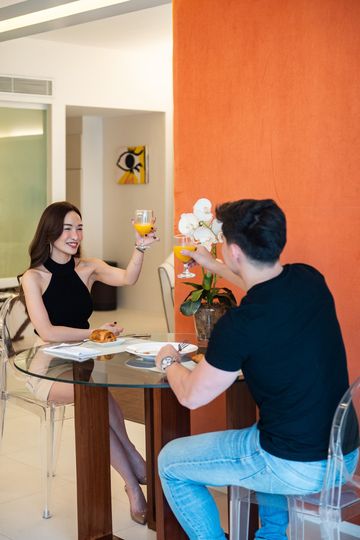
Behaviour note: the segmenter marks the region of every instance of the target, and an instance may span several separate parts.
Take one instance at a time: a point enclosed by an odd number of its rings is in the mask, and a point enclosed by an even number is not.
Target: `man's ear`
[[[232,257],[237,263],[240,263],[243,259],[243,252],[239,246],[237,244],[233,243],[231,244],[229,244],[229,250]]]

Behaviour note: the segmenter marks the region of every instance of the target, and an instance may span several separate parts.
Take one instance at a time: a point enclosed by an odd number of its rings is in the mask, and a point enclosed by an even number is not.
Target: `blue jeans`
[[[160,453],[158,459],[160,476],[164,493],[174,513],[190,540],[224,540],[225,536],[220,524],[219,514],[215,503],[206,486],[217,486],[238,485],[256,491],[259,504],[261,527],[255,535],[255,539],[278,540],[287,540],[286,531],[288,523],[287,501],[285,495],[301,495],[321,490],[327,461],[304,462],[290,461],[275,457],[262,449],[259,442],[259,433],[255,424],[251,428],[203,434],[174,440],[167,444]]]

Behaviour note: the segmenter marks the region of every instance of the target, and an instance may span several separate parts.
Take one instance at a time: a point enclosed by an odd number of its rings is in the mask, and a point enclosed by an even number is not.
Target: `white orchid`
[[[194,239],[202,244],[206,245],[207,249],[210,250],[211,248],[212,243],[216,243],[216,236],[215,236],[210,228],[206,228],[202,226],[200,227],[194,231]]]
[[[192,237],[193,237],[194,232],[199,226],[199,221],[195,215],[191,213],[182,213],[178,225],[178,229],[181,234],[188,235]]]
[[[218,241],[220,241],[219,240],[218,236],[221,231],[222,233],[222,222],[216,219],[216,218],[212,221],[211,228],[212,230]]]
[[[190,236],[190,237],[205,246],[210,252],[212,244],[219,242],[219,234],[222,228],[222,223],[214,217],[211,211],[212,207],[212,203],[207,198],[201,198],[195,202],[193,209],[193,213],[182,213],[178,225],[179,233]]]
[[[193,214],[197,217],[199,221],[207,222],[211,222],[212,218],[213,220],[213,215],[211,211],[212,206],[211,202],[207,199],[205,198],[201,198],[194,204],[193,209]]]
[[[181,214],[178,226],[180,233],[188,236],[194,241],[199,243],[210,251],[213,257],[216,259],[217,243],[221,241],[222,223],[213,216],[211,202],[205,198],[201,198],[195,202],[192,213]],[[180,305],[180,310],[183,315],[188,316],[196,314],[201,307],[213,307],[212,311],[216,311],[215,308],[219,309],[222,313],[227,309],[236,305],[236,300],[231,290],[226,287],[219,287],[217,284],[217,275],[202,267],[202,279],[201,284],[197,283],[187,282],[185,284],[193,288]]]

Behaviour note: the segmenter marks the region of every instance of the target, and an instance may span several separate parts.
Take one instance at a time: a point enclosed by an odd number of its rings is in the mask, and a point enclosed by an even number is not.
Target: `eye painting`
[[[116,163],[117,167],[123,172],[116,182],[119,184],[143,184],[148,183],[148,170],[147,147],[143,145],[134,147],[127,146],[120,149],[120,153]]]

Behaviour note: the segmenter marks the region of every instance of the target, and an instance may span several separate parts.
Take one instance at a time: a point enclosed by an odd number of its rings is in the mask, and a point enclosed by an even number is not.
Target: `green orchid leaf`
[[[203,288],[201,284],[199,284],[191,282],[183,282],[183,284],[191,286],[195,288],[196,289],[201,289]]]
[[[237,305],[237,301],[233,293],[229,288],[225,287],[223,287],[223,290],[227,292],[229,296],[234,303],[235,304]]]
[[[238,305],[233,300],[226,292],[226,294],[218,293],[216,297],[219,301],[221,303],[230,307]]]
[[[197,290],[193,292],[192,292],[190,297],[192,302],[195,302],[202,298],[204,292],[203,289],[199,289],[201,290]]]
[[[202,286],[205,290],[209,291],[211,289],[213,278],[213,274],[209,273],[206,273],[203,278]]]
[[[219,295],[217,298],[220,304],[221,304],[227,307],[231,307],[232,305],[228,297],[223,297]]]
[[[188,301],[181,304],[180,306],[180,310],[183,315],[188,316],[194,315],[198,310],[201,304],[201,299],[196,302]]]

